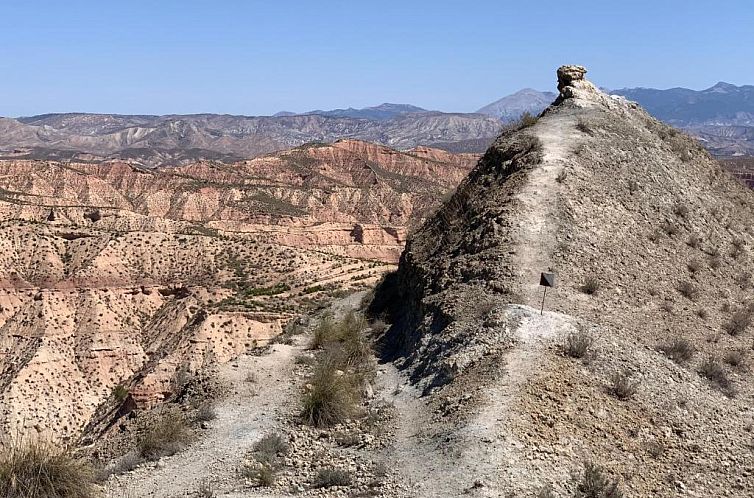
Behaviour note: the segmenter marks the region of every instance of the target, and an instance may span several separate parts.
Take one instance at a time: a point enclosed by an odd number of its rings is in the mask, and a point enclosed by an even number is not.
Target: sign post
[[[540,283],[539,285],[544,287],[542,302],[541,306],[540,315],[542,315],[544,307],[547,290],[550,287],[555,287],[555,274],[548,272],[541,272]]]

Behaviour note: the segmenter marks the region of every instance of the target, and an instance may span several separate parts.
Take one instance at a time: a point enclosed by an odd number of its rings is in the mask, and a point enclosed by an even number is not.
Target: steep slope
[[[397,448],[407,468],[407,454],[427,462],[443,462],[425,482],[427,496],[456,495],[469,490],[482,496],[533,495],[544,484],[553,484],[556,493],[573,492],[572,474],[586,461],[597,461],[619,480],[629,496],[749,496],[754,490],[754,460],[750,447],[754,382],[741,366],[751,360],[751,351],[752,263],[754,193],[722,170],[696,142],[655,120],[635,104],[603,94],[583,78],[584,68],[566,65],[558,70],[560,97],[532,126],[502,134],[456,191],[453,197],[409,239],[397,272],[380,285],[371,312],[388,315],[393,323],[382,339],[383,351],[409,372],[414,383],[429,396]],[[567,336],[580,330],[596,340],[584,362],[562,354]],[[690,360],[671,361],[659,349],[684,338],[698,351]],[[558,286],[548,293],[544,315],[540,316],[539,272],[556,271]],[[625,374],[636,391],[622,398],[615,395],[617,374]],[[422,449],[412,454],[408,441]]]

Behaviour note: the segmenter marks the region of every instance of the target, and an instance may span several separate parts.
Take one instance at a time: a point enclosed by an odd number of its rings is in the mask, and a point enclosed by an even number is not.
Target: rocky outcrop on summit
[[[384,352],[410,371],[436,413],[424,428],[441,440],[453,442],[456,458],[450,467],[472,469],[490,497],[502,492],[529,495],[548,483],[557,494],[573,492],[568,476],[587,460],[601,462],[630,496],[725,495],[748,496],[754,493],[754,460],[749,447],[754,381],[739,368],[741,355],[750,358],[754,263],[749,255],[754,241],[754,193],[724,171],[697,142],[651,117],[636,104],[601,92],[584,78],[585,68],[565,65],[558,70],[559,98],[532,125],[502,134],[442,208],[409,238],[397,272],[379,287],[371,311],[392,317],[392,325],[382,339]],[[567,336],[580,330],[595,339],[586,361],[573,360],[562,353]],[[538,279],[542,271],[555,271],[558,285],[548,293],[543,316],[538,315],[543,293]],[[615,395],[615,378],[633,381],[633,392],[623,399]],[[690,344],[691,358],[670,360],[672,344]]]

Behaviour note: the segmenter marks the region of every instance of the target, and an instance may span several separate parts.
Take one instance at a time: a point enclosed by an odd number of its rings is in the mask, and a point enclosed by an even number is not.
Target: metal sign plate
[[[540,281],[540,286],[550,287],[554,287],[555,285],[555,273],[542,272],[541,274]]]

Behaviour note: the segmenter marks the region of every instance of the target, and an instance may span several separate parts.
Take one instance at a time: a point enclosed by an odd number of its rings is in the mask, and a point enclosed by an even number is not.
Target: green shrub
[[[597,293],[601,288],[601,284],[597,278],[591,276],[586,279],[584,283],[581,287],[582,292],[588,295],[593,295]]]
[[[129,390],[121,384],[117,384],[112,390],[112,395],[115,400],[119,403],[123,402],[129,394]]]
[[[617,482],[610,479],[599,466],[591,462],[584,463],[583,472],[578,480],[574,496],[577,498],[622,498],[623,494]]]
[[[141,456],[148,460],[157,460],[162,457],[172,455],[184,449],[194,436],[184,415],[176,410],[165,410],[157,414],[156,418],[149,423],[137,438],[137,447]]]
[[[70,451],[47,442],[37,441],[33,442],[13,444],[0,450],[0,496],[4,498],[54,498],[58,497],[75,498],[89,498],[95,496],[94,475],[92,467],[81,459],[74,457]]]
[[[563,350],[564,354],[572,358],[580,359],[586,357],[590,350],[594,342],[593,336],[583,327],[579,327],[577,331],[569,333],[566,337],[565,343],[563,345]]]
[[[614,374],[612,378],[612,384],[609,389],[611,394],[612,394],[617,398],[624,401],[633,397],[637,391],[639,385],[638,381],[632,380],[630,373],[626,371],[622,371]]]
[[[303,410],[302,415],[306,422],[317,427],[328,427],[346,420],[354,415],[357,411],[357,404],[360,398],[359,383],[358,379],[353,375],[338,369],[337,362],[332,359],[328,356],[320,360],[309,383],[309,388],[303,399]]]
[[[316,488],[327,488],[335,486],[349,486],[352,482],[351,474],[347,470],[332,468],[322,468],[317,473],[313,485]]]
[[[692,343],[688,339],[681,337],[676,337],[671,341],[660,346],[659,349],[670,359],[677,363],[684,363],[690,360],[696,352],[696,350]]]

